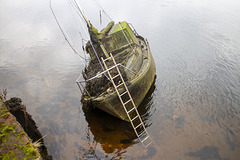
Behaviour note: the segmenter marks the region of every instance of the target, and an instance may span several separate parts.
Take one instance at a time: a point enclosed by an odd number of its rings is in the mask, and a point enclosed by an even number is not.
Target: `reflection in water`
[[[143,0],[139,4],[137,0],[123,0],[118,2],[109,0],[99,0],[100,4],[109,14],[116,21],[126,20],[134,25],[135,29],[149,41],[151,49],[156,65],[157,78],[151,94],[145,98],[139,109],[149,132],[154,141],[148,154],[143,155],[143,146],[138,141],[133,133],[131,126],[97,110],[82,110],[79,91],[76,85],[75,81],[84,67],[81,60],[73,52],[66,43],[51,13],[49,6],[49,1],[32,0],[0,0],[0,88],[8,88],[8,97],[16,96],[21,98],[41,131],[50,154],[56,159],[64,160],[69,159],[145,159],[152,160],[161,159],[165,160],[180,159],[188,160],[203,159],[221,159],[238,160],[240,156],[240,48],[240,0],[201,0],[196,1],[188,0]],[[65,0],[52,0],[58,16],[76,47],[80,48],[78,33],[74,29],[75,24]],[[102,15],[103,25],[99,24],[99,16],[94,4],[90,1],[86,2],[79,0],[86,14],[90,16],[91,21],[99,29],[108,24]]]
[[[153,113],[153,111],[152,110],[156,108],[153,107],[153,103],[154,99],[153,98],[154,92],[156,88],[156,82],[155,84],[157,76],[155,76],[153,83],[149,90],[144,99],[141,103],[138,108],[138,111],[142,119],[144,124],[145,124],[146,128],[150,126],[151,126],[151,117]]]
[[[199,160],[211,159],[222,160],[221,155],[219,153],[219,148],[218,148],[214,146],[206,146],[201,149],[195,152],[190,152],[185,155],[187,155],[191,157],[197,157],[201,159]]]
[[[130,123],[119,119],[104,112],[96,108],[87,108],[87,106],[82,106],[86,120],[88,123],[89,128],[88,133],[90,130],[94,137],[94,141],[100,143],[102,148],[106,154],[113,154],[117,157],[120,158],[123,153],[125,153],[127,148],[137,143],[140,143]],[[143,101],[138,108],[139,113],[142,118],[143,122],[146,126],[146,130],[151,124],[150,122],[151,118],[151,113],[153,93],[156,87],[155,84],[155,79],[149,91]],[[99,155],[94,151],[91,150],[96,150],[97,143],[93,143],[93,145],[89,149],[85,155],[86,156],[91,156],[96,157]],[[81,148],[77,143],[75,148]],[[89,142],[91,139],[87,135]]]
[[[94,136],[94,141],[99,142],[101,145],[103,150],[107,153],[119,153],[124,149],[134,144],[135,134],[132,130],[131,125],[127,122],[125,122],[114,117],[96,108],[97,109],[90,110],[86,110],[85,108],[84,112],[86,120],[87,121],[89,126],[89,130],[91,131]]]

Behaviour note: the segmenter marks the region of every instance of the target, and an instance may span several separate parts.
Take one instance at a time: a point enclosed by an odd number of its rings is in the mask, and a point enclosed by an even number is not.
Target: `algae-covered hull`
[[[101,42],[105,48],[107,53],[113,53],[116,59],[117,63],[122,65],[124,69],[120,71],[122,75],[124,75],[126,84],[134,103],[137,108],[146,95],[150,88],[154,80],[156,72],[155,65],[150,49],[148,42],[142,37],[137,34],[135,30],[130,29],[129,25],[125,21],[114,26],[110,31],[110,34],[102,39]],[[92,104],[96,107],[120,119],[128,121],[128,117],[124,108],[113,86],[111,86],[111,82],[107,78],[106,74],[102,74],[101,76],[106,80],[100,80],[99,76],[94,76],[96,77],[94,82],[90,83],[90,79],[86,80],[87,84],[86,83],[85,91],[82,96],[82,102],[85,104]],[[90,77],[94,75],[99,74],[99,72],[93,70],[96,68],[92,66],[91,61],[89,65],[85,71],[86,77]],[[91,56],[96,60],[96,57],[94,57],[93,51],[98,50],[98,55],[105,56],[101,53],[101,49],[97,50],[98,48],[99,44],[97,44],[94,50],[89,47],[88,50]],[[124,88],[118,88],[119,95],[125,92]],[[95,92],[91,92],[97,87],[101,88]],[[116,39],[120,40],[120,43],[114,44]],[[129,39],[125,41],[125,37]],[[125,99],[130,99],[127,96]],[[123,102],[124,101],[124,97],[122,97]]]
[[[130,93],[136,106],[137,108],[146,95],[150,88],[154,80],[155,76],[155,64],[152,58],[152,56],[150,53],[150,58],[145,71],[140,75],[137,77],[127,86]],[[94,100],[93,101],[97,102],[98,106],[97,104],[96,107],[114,116],[123,120],[129,121],[126,113],[122,105],[116,92],[113,93],[108,95],[104,97],[101,97],[97,98]],[[123,91],[119,93],[121,94]]]
[[[149,90],[154,80],[156,71],[155,67],[155,63],[152,56],[150,49],[148,44],[147,43],[146,50],[147,55],[144,59],[141,66],[138,76],[137,76],[133,79],[132,80],[127,82],[127,86],[130,93],[137,108],[142,101]],[[92,102],[95,106],[96,107],[120,119],[128,121],[128,118],[126,113],[122,105],[116,92],[115,91],[108,94],[103,94],[105,95],[97,97],[90,99],[91,98],[86,98],[82,101],[88,102]],[[119,89],[120,94],[125,91]]]

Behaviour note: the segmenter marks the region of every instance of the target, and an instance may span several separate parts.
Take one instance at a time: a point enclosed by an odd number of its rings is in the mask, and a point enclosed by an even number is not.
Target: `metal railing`
[[[92,97],[89,93],[85,88],[83,84],[85,83],[85,84],[90,81],[95,80],[93,79],[101,77],[104,73],[105,77],[106,75],[105,73],[111,70],[117,66],[123,67],[124,68],[130,71],[136,75],[138,75],[138,73],[137,73],[123,65],[119,63],[115,66],[113,66],[109,68],[108,69],[103,71],[104,72],[99,73],[93,77],[90,78],[86,80],[81,80],[82,78],[81,74],[76,81],[77,84],[82,94],[84,93],[84,90],[91,99]]]
[[[128,23],[135,36],[139,36],[139,35],[131,23]]]

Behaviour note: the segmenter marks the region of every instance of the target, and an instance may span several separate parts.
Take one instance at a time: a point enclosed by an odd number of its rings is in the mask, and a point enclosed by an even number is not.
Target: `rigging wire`
[[[74,20],[76,27],[77,25],[78,32],[81,38],[84,39],[80,31],[80,29],[78,25],[75,17],[72,10],[71,11],[71,6],[69,6],[70,10]],[[69,0],[69,4],[72,5],[70,0]]]
[[[86,60],[86,55],[84,45],[84,41],[86,41],[83,37],[80,31],[79,25],[78,25],[75,17],[72,10],[71,11],[71,7],[70,4],[71,6],[71,1],[68,2],[70,2],[69,5],[70,10],[74,20],[76,26],[78,30],[78,32],[82,40],[82,48],[84,53],[84,57]]]
[[[99,7],[103,12],[104,14],[105,12],[105,16],[106,14],[108,18],[112,21],[114,21],[112,19],[102,7],[99,3],[98,0],[91,0],[94,1],[98,8]],[[134,49],[130,42],[130,41],[123,30],[122,26],[121,26],[119,22],[118,25],[120,27],[123,34],[128,43],[132,49]],[[101,62],[99,60],[100,65],[102,66]],[[101,14],[100,17],[101,19]],[[97,54],[96,55],[98,58]],[[92,46],[92,43],[91,44]],[[94,50],[95,52],[95,49]],[[104,71],[104,68],[103,69]]]
[[[111,21],[114,21],[112,19],[102,7],[99,3],[98,0],[93,0],[97,6],[98,7],[104,12]],[[130,46],[131,48],[132,46],[129,40],[123,30],[122,26],[121,26],[119,22],[118,24],[121,29],[121,31],[122,31],[125,38]]]
[[[75,1],[71,0],[69,0],[70,3],[75,10],[77,14],[81,19],[83,21],[85,21],[81,14],[77,5]]]
[[[80,17],[83,18],[84,18],[82,14],[83,11],[82,10],[80,6],[76,0],[70,0],[68,1],[72,1],[75,6],[75,8],[78,12]],[[99,64],[100,64],[102,69],[105,70],[103,66],[97,53],[95,49],[91,40],[91,38],[89,38],[89,43],[90,41],[91,47],[92,47],[95,54],[98,60]],[[83,26],[85,33],[86,31],[86,34],[88,35],[90,34],[87,34],[86,28],[84,27]],[[83,20],[87,23],[91,23],[89,22],[88,22],[85,20]],[[83,25],[82,22],[83,21],[80,21],[82,25]]]
[[[78,55],[83,59],[87,62],[86,55],[84,54],[84,57],[83,57],[79,54],[75,48],[73,43],[71,41],[63,27],[60,24],[53,10],[51,0],[50,0],[50,4],[49,4],[53,15],[63,35],[65,39],[69,45],[77,55]],[[71,5],[76,12],[78,16],[81,20],[80,21],[87,36],[88,35],[90,34],[86,31],[86,26],[85,27],[82,23],[84,20],[87,24],[88,25],[90,25],[89,21],[86,18],[84,14],[83,16],[83,12],[79,4],[76,0],[68,0]],[[98,60],[103,70],[104,70],[104,68],[96,51],[91,40],[90,36],[89,37],[89,41]],[[86,41],[83,37],[80,31],[80,30],[79,26],[78,26],[74,15],[71,9],[70,9],[76,25],[78,30],[78,32],[80,36],[82,39],[82,45],[84,40]],[[107,13],[101,6],[97,0],[94,0],[95,4],[102,10],[104,14],[106,14],[108,18],[112,21],[113,21],[112,19]],[[133,47],[132,46],[128,38],[124,32],[122,27],[119,22],[118,24],[122,31],[124,35],[124,36],[131,47]],[[82,47],[84,52],[85,53],[84,47],[83,45]]]
[[[52,2],[53,1],[49,0],[49,4],[50,8],[55,20],[56,20],[57,24],[63,35],[65,39],[74,52],[78,55],[79,55],[79,57],[85,60],[86,62],[86,59],[80,55],[77,51],[74,47],[73,43],[71,41],[68,37],[67,33],[65,32],[63,28],[60,24],[56,16],[52,7]]]
[[[94,0],[95,4],[104,12],[111,21],[114,21],[112,19],[107,13],[101,6],[97,0]]]

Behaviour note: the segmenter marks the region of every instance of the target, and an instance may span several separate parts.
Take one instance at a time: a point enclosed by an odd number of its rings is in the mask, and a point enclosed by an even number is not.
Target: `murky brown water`
[[[148,95],[139,109],[141,113],[154,142],[150,147],[149,152],[145,152],[143,146],[136,140],[129,124],[108,115],[98,110],[83,110],[80,101],[81,94],[75,82],[84,66],[84,62],[68,46],[60,32],[49,8],[49,2],[37,0],[33,1],[27,0],[18,1],[14,0],[1,0],[0,5],[0,88],[8,88],[8,97],[16,96],[21,98],[35,121],[43,135],[47,135],[44,139],[51,155],[56,159],[172,159],[191,160],[195,159],[238,160],[240,156],[240,2],[236,0],[202,0],[197,1],[185,0],[181,1],[173,0],[160,0],[122,1],[98,0],[105,10],[117,21],[126,20],[132,23],[137,31],[149,41],[157,69],[157,78]],[[78,44],[81,40],[74,30],[74,23],[65,0],[54,1],[55,11],[77,48],[82,48]],[[81,1],[82,7],[93,23],[100,29],[106,24],[106,17],[103,16],[104,25],[99,24],[99,12],[91,1]]]

